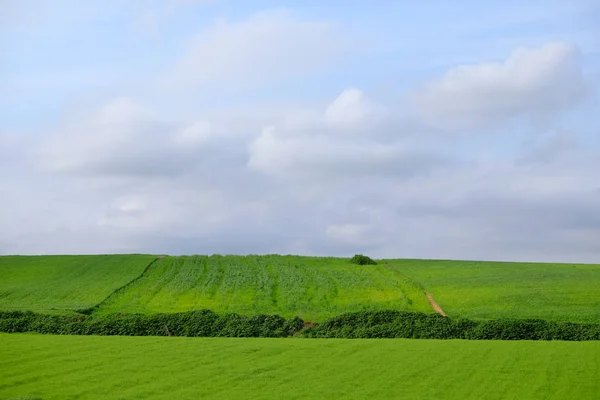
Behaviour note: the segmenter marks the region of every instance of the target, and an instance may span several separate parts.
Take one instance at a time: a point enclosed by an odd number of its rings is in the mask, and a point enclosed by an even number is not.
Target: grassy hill
[[[258,314],[278,314],[285,317],[299,316],[308,321],[319,321],[350,311],[388,309],[433,312],[423,291],[428,290],[450,317],[465,317],[475,319],[516,318],[537,318],[560,321],[587,322],[600,322],[600,265],[515,263],[429,260],[380,260],[378,265],[357,266],[342,258],[287,256],[184,256],[159,259],[145,272],[147,265],[157,258],[151,255],[107,255],[103,256],[70,256],[0,257],[0,310],[26,310],[59,313],[100,305],[95,312],[101,314],[120,312],[133,313],[178,312],[207,308],[219,312],[232,312],[249,315]]]
[[[157,256],[141,255],[120,255],[64,256],[0,256],[0,310],[28,310],[51,313],[63,313],[93,306],[103,300],[117,289],[139,276]]]
[[[560,321],[587,322],[600,322],[600,265],[496,262],[424,260],[386,260],[391,269],[399,271],[426,287],[449,316],[476,319],[511,318],[535,318]]]
[[[369,309],[390,309],[432,312],[422,291],[401,275],[383,266],[361,266],[349,264],[348,259],[287,256],[198,256],[166,257],[158,261],[137,281],[103,303],[98,313],[121,312],[175,312],[206,308],[219,312],[233,312],[250,315],[259,313],[280,315],[286,317],[299,316],[308,321],[319,321],[345,312]]]
[[[63,336],[19,334],[0,334],[0,398],[83,399],[275,399],[431,399],[489,400],[502,399],[594,399],[600,392],[600,342],[462,341],[415,340],[405,339],[384,340],[314,339],[309,340],[269,339]]]

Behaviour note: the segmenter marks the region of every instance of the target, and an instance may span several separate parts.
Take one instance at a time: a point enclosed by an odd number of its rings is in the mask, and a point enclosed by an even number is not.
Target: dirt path
[[[445,312],[443,310],[437,303],[431,295],[426,291],[424,293],[426,296],[433,310],[439,314],[446,317],[447,316]]]

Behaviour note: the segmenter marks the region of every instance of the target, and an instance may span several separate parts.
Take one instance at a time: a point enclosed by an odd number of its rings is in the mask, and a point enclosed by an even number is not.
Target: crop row
[[[291,256],[215,256],[195,256],[167,257],[155,263],[152,268],[125,291],[106,300],[97,312],[104,314],[119,312],[137,313],[180,312],[198,309],[210,309],[220,312],[234,312],[242,314],[277,314],[289,317],[299,315],[309,320],[320,320],[350,311],[361,311],[367,309],[388,309],[426,311],[429,307],[422,293],[399,275],[381,266],[362,266],[349,264],[347,260],[305,257],[301,259]]]

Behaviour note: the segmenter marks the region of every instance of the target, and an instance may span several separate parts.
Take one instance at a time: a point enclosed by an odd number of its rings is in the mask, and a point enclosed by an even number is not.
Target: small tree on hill
[[[376,261],[367,256],[360,254],[356,254],[356,255],[352,257],[350,261],[352,264],[363,265],[376,265],[377,263]]]

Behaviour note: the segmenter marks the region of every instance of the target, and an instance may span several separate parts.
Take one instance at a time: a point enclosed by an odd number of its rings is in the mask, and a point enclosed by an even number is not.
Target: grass
[[[282,339],[184,338],[63,336],[20,334],[0,334],[0,398],[9,399],[29,396],[44,399],[271,399],[275,398],[298,399],[310,398],[327,399],[509,399],[596,399],[600,390],[600,342],[450,341],[395,339],[390,340]]]
[[[336,258],[267,255],[263,256],[194,256],[168,257],[158,260],[138,279],[145,268],[156,257],[149,255],[108,255],[102,256],[0,256],[0,310],[26,310],[61,313],[101,304],[98,313],[127,312],[153,313],[158,312],[178,312],[207,308],[219,312],[234,312],[242,314],[278,314],[285,317],[299,316],[308,321],[319,321],[350,311],[386,309],[432,312],[423,291],[428,290],[449,316],[477,319],[520,318],[537,318],[557,321],[600,322],[600,265],[516,263],[428,260],[380,260],[379,265],[351,265],[348,259]],[[112,292],[125,285],[125,289]]]
[[[100,302],[118,288],[126,284],[141,274],[149,263],[157,257],[146,255],[95,255],[91,256],[0,256],[0,310],[29,310],[50,313],[64,313],[93,306]]]
[[[410,340],[266,339],[64,336],[25,334],[0,334],[0,399],[270,399],[274,398],[407,399],[596,399],[600,389],[600,342]],[[0,310],[31,310],[39,312],[67,313],[101,304],[96,313],[129,312],[174,312],[208,308],[218,312],[279,314],[286,317],[298,316],[314,322],[349,311],[390,309],[432,312],[423,291],[429,291],[449,316],[479,319],[500,318],[537,318],[583,322],[600,322],[600,265],[589,265],[417,260],[381,260],[378,265],[356,266],[346,259],[287,256],[198,256],[166,257],[145,268],[157,257],[148,255],[109,255],[101,256],[0,256]]]
[[[385,260],[389,267],[408,276],[429,291],[448,315],[452,317],[466,317],[474,319],[515,318],[537,318],[558,321],[587,322],[600,322],[600,265],[490,262],[426,260]]]
[[[369,309],[384,309],[413,310],[431,312],[428,302],[421,291],[402,276],[382,266],[360,266],[349,264],[348,259],[286,256],[183,256],[179,257],[166,257],[153,264],[146,274],[123,291],[107,299],[99,309],[98,313],[125,312],[153,313],[158,312],[176,312],[207,308],[219,312],[233,312],[250,315],[259,313],[276,314],[286,317],[299,316],[308,321],[319,321],[345,312]]]

